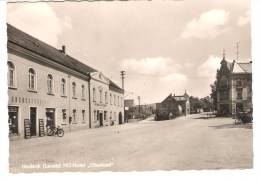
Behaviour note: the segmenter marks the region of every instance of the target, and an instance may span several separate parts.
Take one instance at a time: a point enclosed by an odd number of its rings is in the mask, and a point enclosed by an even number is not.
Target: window
[[[237,99],[242,99],[242,88],[238,88],[237,91]]]
[[[117,98],[117,104],[119,107],[119,95]]]
[[[15,67],[13,63],[9,61],[8,62],[8,86],[11,87],[15,87]]]
[[[76,98],[76,83],[74,81],[72,84],[72,92],[73,98]]]
[[[220,95],[219,99],[220,97],[220,100],[228,100],[229,96],[229,95],[228,91],[220,91],[219,97]]]
[[[110,103],[112,106],[112,94],[110,92]]]
[[[236,84],[237,82],[237,86],[242,86],[242,81],[241,80],[237,80]]]
[[[66,80],[63,78],[62,77],[61,84],[61,94],[62,96],[66,96]]]
[[[86,86],[82,85],[82,99],[85,99],[85,87]]]
[[[100,98],[100,102],[101,104],[103,100],[102,97],[102,90],[100,90],[99,93]]]
[[[62,122],[65,123],[66,123],[67,116],[66,111],[66,109],[62,109]]]
[[[76,109],[74,109],[73,112],[73,122],[76,122]]]
[[[116,95],[114,95],[114,105],[116,105]]]
[[[82,110],[82,122],[85,123],[85,110]]]
[[[93,100],[95,103],[96,99],[96,91],[94,87],[93,89]]]
[[[30,68],[29,71],[29,85],[28,83],[29,87],[30,90],[35,90],[36,88],[36,74],[34,70],[35,69]]]
[[[104,121],[108,120],[107,119],[107,111],[104,111]]]
[[[97,119],[96,117],[97,113],[96,110],[94,110],[94,121],[98,120]]]
[[[220,87],[225,88],[229,87],[228,86],[228,80],[226,76],[223,76],[220,80]]]
[[[107,96],[107,92],[105,92],[105,102],[107,105],[108,101]]]
[[[48,94],[53,94],[53,76],[49,74],[47,77],[47,88]]]

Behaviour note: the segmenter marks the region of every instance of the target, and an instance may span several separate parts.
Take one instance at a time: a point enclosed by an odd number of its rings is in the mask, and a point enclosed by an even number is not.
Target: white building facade
[[[124,116],[123,97],[124,93],[122,89],[114,84],[112,81],[107,78],[100,72],[92,72],[91,75],[90,85],[91,89],[90,91],[91,106],[91,116],[93,120],[93,126],[96,127],[106,126],[113,125],[122,124],[124,121]]]
[[[82,63],[66,54],[64,46],[60,51],[23,32],[8,24],[7,26],[8,40],[8,59],[7,63],[8,69],[8,110],[9,136],[25,136],[25,122],[29,121],[30,136],[41,136],[42,130],[46,133],[46,125],[58,126],[62,126],[65,132],[71,130],[79,128],[86,129],[100,126],[114,124],[110,120],[110,112],[114,113],[118,116],[120,111],[123,119],[123,107],[110,106],[108,98],[110,91],[111,81],[101,75],[101,80],[93,78],[91,78],[91,74],[98,74],[96,70]],[[98,91],[93,97],[93,90],[94,88],[101,93],[98,99]],[[123,93],[122,89],[116,87],[115,89]],[[120,94],[121,99],[124,94]],[[94,98],[98,100],[94,102]]]

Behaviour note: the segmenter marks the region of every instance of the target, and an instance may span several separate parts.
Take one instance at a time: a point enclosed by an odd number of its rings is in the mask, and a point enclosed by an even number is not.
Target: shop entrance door
[[[47,108],[46,111],[46,115],[47,123],[46,121],[47,126],[51,127],[55,127],[55,109],[53,108]]]
[[[36,136],[36,130],[37,124],[36,126],[37,112],[37,108],[35,107],[30,107],[30,128],[31,136]]]
[[[8,113],[9,117],[8,121],[9,127],[9,134],[12,135],[18,135],[18,107],[14,106],[9,106],[8,109]]]

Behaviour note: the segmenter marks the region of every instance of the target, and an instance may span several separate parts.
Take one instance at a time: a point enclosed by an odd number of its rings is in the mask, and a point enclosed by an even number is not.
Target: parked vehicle
[[[47,129],[47,135],[50,136],[58,135],[59,137],[63,137],[64,135],[64,129],[63,131],[62,127],[58,126],[59,127],[51,126]]]

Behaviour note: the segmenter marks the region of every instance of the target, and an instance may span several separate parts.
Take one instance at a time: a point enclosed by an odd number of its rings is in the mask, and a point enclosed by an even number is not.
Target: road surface
[[[209,118],[202,114],[198,114],[165,121],[154,121],[148,120],[116,126],[82,130],[66,133],[64,137],[45,137],[10,141],[10,154],[9,158],[10,166],[10,172],[31,172],[36,171],[40,172],[53,171],[130,171],[136,170],[138,171],[159,170],[191,170],[214,169],[245,169],[252,168],[253,164],[253,133],[251,128],[239,125],[233,125],[233,120],[230,118],[219,118],[211,117]]]

